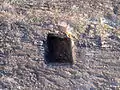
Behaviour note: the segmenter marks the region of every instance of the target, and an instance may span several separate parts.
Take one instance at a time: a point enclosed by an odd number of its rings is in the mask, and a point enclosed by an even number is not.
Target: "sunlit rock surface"
[[[120,0],[0,0],[0,90],[120,90],[120,7]],[[72,43],[71,47],[72,47],[73,58],[74,62],[73,65],[63,65],[59,64],[59,63],[55,65],[51,64],[45,64],[45,59],[46,45],[47,35],[50,33],[55,33],[59,34],[64,33],[70,38]]]

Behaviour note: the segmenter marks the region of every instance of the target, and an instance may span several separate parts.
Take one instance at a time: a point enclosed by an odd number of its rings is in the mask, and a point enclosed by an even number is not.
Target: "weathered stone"
[[[120,34],[120,30],[119,0],[0,0],[0,89],[3,90],[119,90],[120,88]],[[47,59],[45,58],[47,47],[46,41],[48,33],[56,33],[61,35],[64,31],[71,39],[75,43],[72,45],[73,53],[73,58],[75,57],[73,65],[63,64],[49,64],[49,65],[44,62]],[[57,45],[63,47],[63,45]],[[57,52],[58,48],[55,48]],[[59,36],[60,38],[63,36]]]

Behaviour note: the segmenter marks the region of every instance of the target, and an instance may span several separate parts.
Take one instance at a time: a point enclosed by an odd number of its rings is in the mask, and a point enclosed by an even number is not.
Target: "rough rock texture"
[[[120,0],[0,0],[0,90],[120,90]],[[72,39],[72,43],[74,63],[73,65],[61,65],[45,64],[46,40],[49,32],[56,33],[60,33],[64,32]]]

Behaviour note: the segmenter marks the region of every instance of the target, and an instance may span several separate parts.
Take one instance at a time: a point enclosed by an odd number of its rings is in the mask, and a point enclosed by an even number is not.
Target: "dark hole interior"
[[[48,49],[47,58],[47,63],[68,63],[72,64],[73,62],[72,54],[71,41],[69,37],[68,39],[68,37],[55,34],[48,34],[47,39],[47,45]]]

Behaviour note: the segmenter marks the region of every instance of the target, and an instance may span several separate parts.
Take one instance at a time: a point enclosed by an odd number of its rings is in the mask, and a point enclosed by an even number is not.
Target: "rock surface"
[[[120,13],[119,7],[120,5],[120,0],[0,0],[0,90],[120,90]],[[72,39],[73,45],[72,43],[74,63],[73,65],[61,65],[59,64],[55,65],[49,64],[45,64],[45,58],[46,42],[47,36],[49,32],[56,33],[60,33],[64,32]]]

